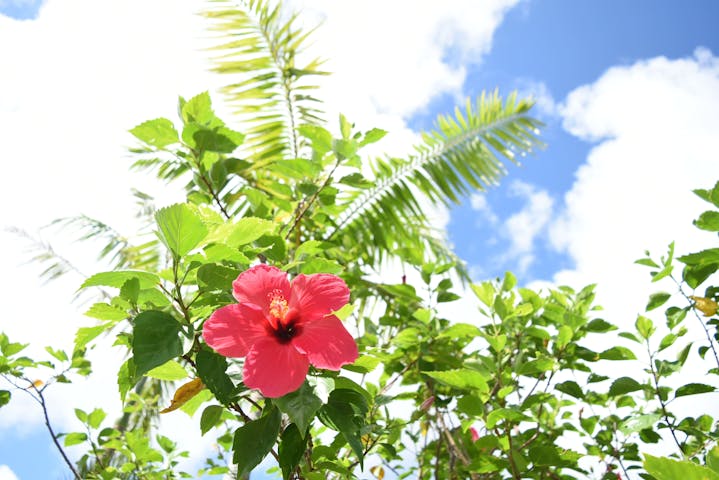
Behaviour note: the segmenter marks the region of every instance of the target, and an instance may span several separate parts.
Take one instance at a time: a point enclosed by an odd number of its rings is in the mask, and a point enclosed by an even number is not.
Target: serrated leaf
[[[180,324],[171,316],[163,311],[143,311],[135,317],[134,322],[132,346],[133,357],[136,369],[136,375],[140,376],[172,359],[182,355],[182,343],[180,337]]]
[[[126,319],[128,315],[124,310],[115,306],[105,303],[100,302],[92,305],[85,313],[85,315],[94,318],[101,320],[106,320],[117,321]]]
[[[152,120],[146,121],[130,130],[133,135],[141,141],[158,148],[163,148],[174,143],[178,143],[179,139],[178,133],[171,121],[165,118],[158,118]]]
[[[202,349],[197,353],[196,358],[197,372],[207,387],[221,403],[226,404],[231,401],[235,387],[233,382],[225,372],[227,368],[227,362],[226,358],[208,349]]]
[[[197,271],[197,276],[198,284],[201,286],[211,290],[221,290],[226,291],[231,289],[233,281],[237,278],[240,272],[236,269],[216,264],[204,264]]]
[[[644,469],[657,480],[675,480],[679,479],[686,480],[719,480],[719,473],[715,472],[709,468],[684,460],[678,460],[667,458],[655,457],[648,454],[644,454]]]
[[[694,221],[694,225],[698,228],[703,230],[712,231],[719,231],[719,212],[715,211],[706,211],[699,216],[699,218]]]
[[[167,381],[178,381],[187,378],[187,372],[176,360],[170,360],[163,364],[154,368],[146,373],[145,376]]]
[[[95,408],[87,417],[87,422],[89,426],[93,429],[98,429],[102,422],[106,417],[106,413],[101,409]]]
[[[155,219],[159,230],[158,235],[163,244],[175,254],[179,257],[185,256],[192,250],[207,236],[208,232],[207,228],[201,218],[186,204],[175,204],[168,207],[162,208],[155,213]]]
[[[584,394],[580,386],[574,381],[569,380],[555,385],[555,389],[559,391],[567,394],[573,397],[580,399],[584,398]]]
[[[108,286],[117,288],[121,288],[129,279],[136,278],[139,280],[141,288],[150,288],[160,283],[160,279],[156,274],[148,272],[136,270],[119,270],[121,271],[103,272],[95,274],[85,280],[80,288],[85,288],[93,286]]]
[[[275,405],[279,407],[282,412],[286,413],[289,417],[298,427],[303,435],[306,431],[323,403],[321,399],[314,393],[314,389],[305,381],[299,389],[274,400]]]
[[[83,349],[86,345],[97,337],[105,331],[110,328],[111,325],[105,324],[92,327],[82,327],[77,330],[75,337],[74,349],[79,350]]]
[[[638,432],[647,428],[652,428],[661,418],[661,414],[647,414],[643,415],[640,415],[628,418],[620,424],[619,429],[623,434],[627,435]]]
[[[256,420],[247,423],[236,430],[233,443],[233,461],[237,466],[238,471],[237,476],[240,477],[247,475],[258,465],[271,450],[277,438],[280,429],[282,417],[280,411],[276,407],[272,407],[267,414]]]
[[[466,390],[475,390],[481,393],[487,393],[489,390],[487,381],[481,373],[477,371],[468,369],[455,369],[457,370],[439,371],[427,371],[422,373],[450,387]]]

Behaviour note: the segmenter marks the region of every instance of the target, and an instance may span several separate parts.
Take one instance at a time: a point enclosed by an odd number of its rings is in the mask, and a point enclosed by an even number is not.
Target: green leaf
[[[611,348],[604,351],[599,354],[600,359],[611,360],[634,360],[637,358],[632,351],[625,347],[620,346],[616,346]]]
[[[197,271],[197,279],[200,286],[205,287],[210,290],[218,290],[227,291],[231,289],[233,281],[237,278],[240,272],[239,270],[221,265],[215,264],[204,264]]]
[[[629,435],[648,428],[653,428],[661,418],[661,414],[646,414],[644,415],[640,415],[628,418],[620,424],[619,429],[624,435]]]
[[[684,460],[678,460],[667,458],[655,457],[648,454],[644,454],[644,469],[657,480],[675,480],[679,479],[686,480],[719,480],[719,474],[709,468]]]
[[[650,295],[649,300],[645,309],[646,311],[650,311],[664,304],[671,296],[671,294],[664,292],[658,292]]]
[[[221,406],[215,405],[211,405],[205,408],[201,416],[200,422],[201,434],[202,436],[215,426],[219,421],[225,409]]]
[[[233,462],[237,465],[238,471],[237,476],[240,477],[247,475],[258,465],[271,450],[278,436],[281,424],[282,417],[280,411],[273,406],[267,414],[256,420],[247,423],[236,430],[233,443]]]
[[[538,466],[556,466],[561,465],[564,463],[557,450],[557,448],[551,445],[538,445],[530,448],[528,454],[531,461]]]
[[[468,369],[455,369],[457,370],[439,371],[426,371],[422,373],[450,387],[466,390],[476,390],[481,393],[487,393],[489,390],[487,381],[481,373],[477,371]]]
[[[642,338],[646,340],[650,338],[653,334],[655,330],[652,320],[639,314],[635,323],[635,327]]]
[[[698,219],[693,222],[696,227],[703,230],[712,231],[719,231],[719,212],[715,211],[706,211],[700,215]]]
[[[322,257],[316,257],[310,259],[301,265],[300,268],[301,273],[308,274],[306,275],[317,273],[324,273],[339,274],[345,269],[336,262]]]
[[[580,399],[584,398],[584,394],[580,386],[574,381],[569,380],[555,385],[555,389],[559,391],[567,394],[573,397]]]
[[[188,377],[186,370],[176,360],[170,360],[165,363],[148,371],[145,375],[156,379],[168,381],[178,381]]]
[[[378,128],[374,128],[367,132],[366,132],[363,138],[359,143],[360,147],[377,142],[383,138],[387,133],[387,131]]]
[[[517,279],[516,278],[511,272],[507,271],[505,274],[501,287],[501,290],[506,292],[511,290],[515,287],[517,283]]]
[[[325,129],[316,125],[308,125],[299,126],[298,130],[300,134],[311,141],[312,147],[316,152],[322,155],[332,150],[332,143],[333,139],[331,134]]]
[[[64,446],[71,446],[83,443],[87,440],[87,434],[80,432],[73,432],[66,435],[64,439]]]
[[[343,139],[349,139],[351,135],[351,131],[352,125],[343,114],[340,114],[339,117],[340,125],[340,129],[342,136]]]
[[[715,446],[707,452],[706,457],[706,465],[714,471],[719,473],[719,446]]]
[[[608,394],[611,396],[616,396],[621,395],[643,389],[643,385],[639,383],[632,378],[628,377],[620,377],[614,381],[610,387]]]
[[[181,100],[181,115],[185,123],[196,123],[203,126],[220,126],[216,123],[218,120],[211,106],[211,99],[208,92],[203,92],[184,102]]]
[[[137,383],[138,377],[135,365],[133,358],[128,358],[121,366],[118,372],[118,388],[122,402],[124,402],[127,392]]]
[[[682,276],[684,280],[691,288],[695,289],[705,281],[710,276],[719,270],[719,263],[710,263],[708,264],[688,265],[683,269]]]
[[[98,429],[102,422],[106,417],[106,413],[102,409],[96,408],[88,415],[87,420],[88,425],[93,429]]]
[[[490,282],[484,282],[477,284],[471,284],[470,286],[472,290],[479,300],[487,306],[492,306],[494,299],[495,292],[494,287]]]
[[[698,265],[715,264],[719,263],[719,248],[712,248],[710,249],[706,249],[699,252],[694,253],[678,257],[678,260],[687,265]]]
[[[92,305],[85,313],[85,315],[96,319],[103,320],[117,321],[126,319],[128,315],[125,310],[109,304],[100,302]]]
[[[616,330],[617,328],[616,326],[600,318],[595,318],[589,322],[586,326],[587,331],[589,332],[604,333],[610,331]]]
[[[0,390],[0,407],[2,407],[8,404],[11,398],[11,392],[6,390]]]
[[[678,337],[676,334],[670,333],[666,335],[665,335],[660,342],[658,351],[662,351],[674,344]]]
[[[314,390],[306,381],[299,389],[274,400],[275,405],[277,405],[282,412],[286,413],[293,422],[297,425],[302,433],[306,432],[317,412],[324,403],[315,395]]]
[[[156,274],[148,272],[136,270],[121,270],[117,271],[96,273],[84,281],[80,288],[85,288],[93,286],[108,286],[117,288],[121,288],[128,280],[135,278],[139,280],[141,288],[150,288],[160,283],[160,279]]]
[[[158,235],[163,244],[175,254],[179,257],[184,256],[197,246],[208,234],[208,230],[201,218],[186,204],[175,204],[168,207],[162,208],[155,213],[155,217],[159,230]]]
[[[76,333],[75,340],[74,349],[79,350],[83,349],[86,345],[110,327],[109,325],[99,325],[92,327],[82,327],[78,329]]]
[[[530,419],[526,415],[514,409],[508,408],[497,408],[489,413],[487,417],[486,427],[489,429],[493,429],[501,420],[506,420],[512,423],[517,423]]]
[[[294,470],[299,464],[306,449],[306,439],[296,424],[292,423],[286,427],[281,436],[280,441],[278,454],[280,467],[282,470],[284,480],[289,480]]]
[[[227,368],[227,362],[226,358],[208,349],[204,348],[197,353],[196,358],[197,373],[201,378],[203,382],[221,403],[226,404],[231,401],[235,387],[232,381],[225,372]]]
[[[446,338],[458,340],[459,339],[472,339],[480,335],[480,329],[474,325],[466,323],[456,323],[451,325],[440,333],[437,338]]]
[[[534,375],[549,371],[553,369],[555,365],[555,362],[553,358],[538,358],[522,364],[518,367],[517,374],[520,375]]]
[[[123,285],[120,290],[120,296],[132,304],[137,304],[139,294],[140,290],[140,284],[138,278],[133,278],[126,281]]]
[[[133,135],[141,141],[157,148],[163,148],[169,145],[179,142],[179,136],[172,122],[165,118],[159,118],[147,121],[137,126],[130,130]]]
[[[675,394],[675,398],[691,395],[713,392],[717,389],[712,386],[704,384],[698,383],[689,383],[677,388]]]
[[[324,424],[337,431],[341,432],[343,436],[359,459],[361,466],[364,458],[364,449],[360,437],[360,433],[361,429],[364,425],[364,418],[369,409],[366,400],[362,394],[354,390],[339,388],[332,391],[329,397],[327,404],[322,407],[319,412],[319,418]]]
[[[208,243],[216,242],[223,243],[232,247],[237,247],[251,243],[263,236],[274,231],[275,227],[274,223],[268,220],[252,217],[243,217],[235,223],[224,224],[217,227],[208,237],[206,241]]]
[[[134,361],[136,368],[136,375],[140,376],[176,357],[182,355],[182,343],[179,336],[180,330],[180,324],[171,316],[163,311],[143,311],[135,317],[134,323],[132,347]]]

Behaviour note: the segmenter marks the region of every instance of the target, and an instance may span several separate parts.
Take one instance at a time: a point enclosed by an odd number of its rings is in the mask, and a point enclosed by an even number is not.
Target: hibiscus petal
[[[289,304],[290,309],[298,311],[302,322],[318,319],[338,310],[347,304],[351,293],[344,281],[335,275],[327,274],[315,274],[309,275],[299,274],[292,282],[291,286],[292,294]]]
[[[265,397],[276,398],[296,390],[301,386],[308,372],[309,364],[307,357],[296,350],[291,343],[281,344],[273,339],[267,338],[254,344],[245,361],[243,372],[243,381],[248,388],[258,389]]]
[[[332,315],[311,322],[303,327],[301,333],[292,339],[292,344],[300,351],[307,355],[311,364],[318,368],[334,370],[338,370],[344,365],[354,362],[358,356],[358,349],[355,341],[337,317]]]
[[[261,264],[253,267],[240,274],[233,283],[233,295],[240,304],[249,303],[259,306],[266,314],[269,307],[269,294],[278,289],[286,300],[290,295],[290,283],[285,272],[273,266]]]
[[[266,322],[265,317],[258,308],[246,305],[233,304],[221,308],[215,311],[203,325],[203,337],[206,343],[222,355],[229,357],[242,357],[248,354],[253,344],[267,336]]]

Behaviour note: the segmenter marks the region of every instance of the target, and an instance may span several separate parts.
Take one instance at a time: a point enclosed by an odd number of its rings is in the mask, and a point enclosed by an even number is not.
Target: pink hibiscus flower
[[[282,396],[299,388],[307,375],[310,364],[321,369],[339,370],[343,365],[354,362],[358,356],[357,344],[338,318],[331,314],[348,303],[350,292],[343,280],[332,274],[298,275],[291,283],[283,270],[267,265],[257,265],[240,274],[233,283],[233,295],[239,303],[217,309],[204,324],[203,335],[206,343],[225,357],[245,357],[243,379],[246,387],[259,389],[263,395],[274,398]]]

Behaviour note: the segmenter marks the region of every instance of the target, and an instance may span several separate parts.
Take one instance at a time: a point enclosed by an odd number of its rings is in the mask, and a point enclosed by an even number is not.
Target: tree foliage
[[[594,286],[536,291],[518,286],[515,276],[457,286],[468,279],[464,267],[427,218],[431,205],[446,205],[496,184],[514,160],[540,146],[529,100],[486,93],[450,115],[439,117],[433,130],[404,157],[367,158],[362,148],[381,140],[385,132],[375,129],[360,131],[343,115],[337,125],[325,125],[311,80],[322,73],[318,59],[298,65],[308,34],[297,27],[297,15],[286,15],[280,5],[261,0],[236,3],[212,1],[205,14],[218,39],[216,70],[233,78],[224,91],[237,116],[230,121],[216,116],[208,92],[180,100],[178,119],[155,118],[132,128],[134,167],[185,185],[186,202],[155,209],[151,196],[137,191],[141,231],[125,236],[105,222],[81,216],[59,220],[55,225],[75,230],[80,240],[102,240],[99,256],[114,267],[85,278],[81,289],[99,294],[86,313],[91,320],[78,331],[72,352],[47,347],[47,361],[22,356],[25,347],[0,333],[0,374],[9,388],[0,390],[0,408],[19,395],[30,394],[40,405],[50,435],[76,478],[113,479],[193,478],[212,473],[244,478],[266,458],[274,458],[272,470],[284,479],[374,478],[537,478],[713,478],[719,474],[716,419],[702,412],[681,418],[674,406],[684,397],[712,394],[716,390],[719,288],[710,280],[719,268],[719,249],[710,249],[675,257],[673,243],[664,257],[638,260],[665,289],[651,295],[632,331],[621,331],[594,305]],[[341,276],[351,290],[351,304],[335,313],[355,336],[361,356],[338,372],[313,368],[301,388],[275,400],[245,387],[240,373],[244,359],[222,357],[202,341],[203,324],[217,308],[233,303],[232,281],[256,262],[278,266],[290,275],[328,273]],[[84,431],[55,433],[48,415],[44,389],[91,373],[87,353],[102,335],[112,335],[127,354],[116,379],[126,413],[115,423],[100,409],[74,411]],[[196,475],[178,470],[180,460],[187,456],[172,439],[156,433],[157,413],[196,417],[198,435],[217,435],[218,451]],[[696,194],[713,206],[694,222],[702,231],[719,232],[719,183]],[[37,259],[46,263],[48,278],[72,270],[72,263],[41,242]],[[702,382],[676,382],[690,358],[710,365]],[[443,306],[465,295],[475,298],[479,308],[449,319]],[[416,281],[387,269],[386,259],[416,273]],[[670,457],[646,455],[656,443],[672,450]],[[63,448],[82,444],[86,453],[71,460]],[[640,375],[622,374],[624,367],[640,361],[645,367]],[[46,383],[33,381],[36,370],[50,372]]]

